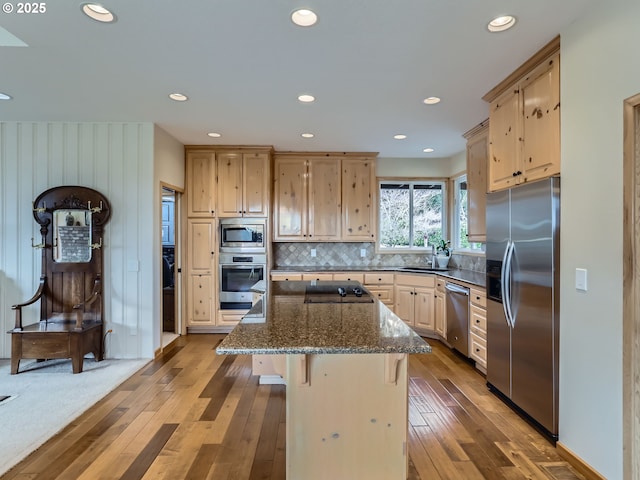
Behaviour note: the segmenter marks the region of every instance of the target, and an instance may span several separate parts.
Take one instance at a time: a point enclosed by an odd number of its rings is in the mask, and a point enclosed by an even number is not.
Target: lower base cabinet
[[[446,316],[446,300],[445,281],[439,277],[436,279],[435,302],[435,333],[445,340],[446,340],[447,331]]]
[[[431,275],[420,275],[396,274],[394,294],[395,304],[394,312],[418,333],[428,335],[434,333],[435,327],[434,315],[435,313],[435,276]]]

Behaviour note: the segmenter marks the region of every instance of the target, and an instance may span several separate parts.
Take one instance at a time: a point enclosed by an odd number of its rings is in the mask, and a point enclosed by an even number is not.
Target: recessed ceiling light
[[[311,95],[307,94],[303,94],[298,96],[298,100],[301,102],[308,103],[315,101],[315,97]]]
[[[434,152],[434,149],[432,148],[427,148],[423,149],[423,152],[427,153],[431,153]]]
[[[0,92],[0,100],[9,100],[13,98],[10,95]]]
[[[487,27],[490,32],[501,32],[509,29],[514,26],[516,22],[516,18],[511,15],[500,16],[495,18],[488,23]]]
[[[95,3],[82,3],[81,6],[83,13],[94,20],[104,23],[112,23],[116,21],[116,16],[102,5]]]
[[[304,138],[308,138],[307,139],[315,137],[313,133],[303,133],[300,135]]]
[[[299,9],[294,11],[291,15],[291,19],[296,25],[304,27],[312,26],[317,22],[318,18],[316,14],[312,11],[307,9]]]
[[[393,138],[398,140],[402,140],[407,138],[407,136],[403,134],[397,134],[396,136],[395,134]]]
[[[220,138],[221,136],[221,134],[216,132],[211,132],[207,134],[209,137],[216,138]]]
[[[423,103],[430,105],[436,104],[440,102],[442,100],[438,97],[432,96],[430,97],[428,97],[423,100]]]
[[[186,95],[179,93],[175,92],[177,93],[173,93],[169,94],[169,98],[176,101],[181,102],[188,100],[188,98]]]

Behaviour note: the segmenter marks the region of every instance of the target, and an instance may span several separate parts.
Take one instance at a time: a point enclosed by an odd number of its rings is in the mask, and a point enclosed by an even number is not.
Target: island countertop
[[[290,282],[269,282],[266,295],[254,307],[250,313],[263,310],[264,316],[249,315],[241,321],[216,349],[217,354],[347,354],[370,353],[430,353],[431,347],[402,320],[385,305],[376,299],[371,303],[305,303],[305,290],[312,282],[294,281]],[[313,282],[318,284],[336,282]]]

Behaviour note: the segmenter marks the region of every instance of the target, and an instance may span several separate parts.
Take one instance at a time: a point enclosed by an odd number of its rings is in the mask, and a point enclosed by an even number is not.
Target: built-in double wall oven
[[[260,218],[226,218],[220,220],[219,289],[220,310],[243,310],[251,308],[253,296],[251,288],[254,284],[265,278],[267,261],[266,246],[266,219]]]

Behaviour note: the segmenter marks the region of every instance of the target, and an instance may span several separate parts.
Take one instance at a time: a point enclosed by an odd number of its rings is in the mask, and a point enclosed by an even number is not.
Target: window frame
[[[467,172],[464,172],[451,177],[452,202],[451,211],[451,226],[452,252],[459,254],[484,254],[484,244],[476,242],[470,242],[471,247],[463,247],[460,242],[461,235],[460,214],[460,185],[467,182],[467,219],[468,217],[468,183]]]
[[[422,177],[418,178],[396,177],[389,177],[385,178],[377,177],[377,202],[376,206],[377,224],[377,233],[376,237],[375,250],[377,254],[411,253],[420,254],[431,253],[433,249],[431,245],[422,247],[412,246],[393,248],[385,247],[381,246],[381,223],[380,219],[381,209],[381,190],[383,184],[411,184],[409,199],[411,227],[413,229],[413,197],[412,193],[413,185],[427,185],[440,184],[442,191],[442,205],[441,222],[442,238],[448,238],[448,233],[450,205],[449,199],[450,183],[448,178],[440,178]],[[413,238],[412,233],[410,229],[410,242]]]

